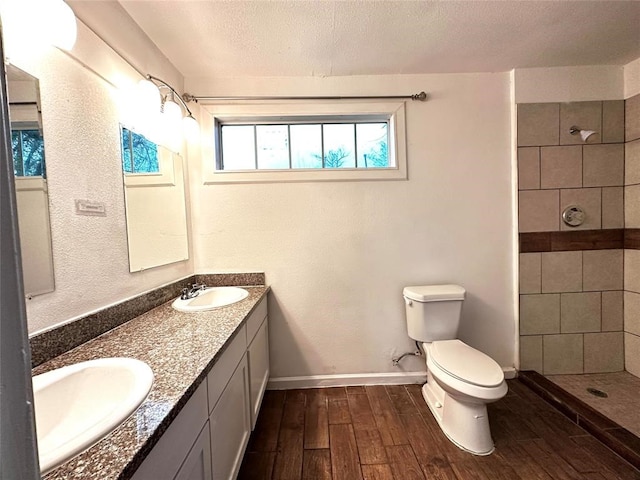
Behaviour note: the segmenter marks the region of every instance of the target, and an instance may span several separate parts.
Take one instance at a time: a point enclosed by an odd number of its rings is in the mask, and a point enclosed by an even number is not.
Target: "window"
[[[210,117],[205,116],[202,127],[211,129],[212,145],[203,145],[203,155],[205,183],[370,180],[406,179],[406,149],[404,135],[404,103],[341,103],[337,104],[317,103],[274,105],[267,104],[214,106],[203,105],[204,110],[210,113]]]
[[[46,176],[45,167],[45,159],[44,140],[40,129],[17,129],[12,126],[12,145],[14,172],[14,176]]]
[[[127,173],[159,173],[158,150],[158,145],[143,136],[132,131],[122,126],[121,131],[123,171]]]
[[[260,123],[243,124],[221,123],[219,127],[220,137],[220,149],[217,161],[217,170],[237,171],[244,170],[312,169],[364,168],[387,168],[392,167],[388,153],[388,120],[383,121],[332,123],[309,122],[286,123],[268,123],[263,119],[259,119]]]

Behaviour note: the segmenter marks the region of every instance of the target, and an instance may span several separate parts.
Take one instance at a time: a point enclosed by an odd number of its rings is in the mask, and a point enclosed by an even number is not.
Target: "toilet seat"
[[[491,358],[485,354],[467,345],[459,340],[453,340],[437,341],[432,343],[430,347],[430,356],[432,361],[441,371],[462,382],[480,387],[489,388],[500,386],[504,380],[504,374],[500,366]]]

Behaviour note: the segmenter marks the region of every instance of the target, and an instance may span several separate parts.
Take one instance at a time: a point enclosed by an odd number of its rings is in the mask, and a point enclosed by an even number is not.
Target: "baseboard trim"
[[[267,390],[283,390],[303,388],[333,387],[342,386],[383,385],[421,384],[426,382],[426,372],[403,372],[401,373],[345,374],[327,375],[319,375],[288,377],[275,377],[270,378],[267,386]]]
[[[307,376],[285,377],[274,377],[270,378],[266,388],[269,390],[280,390],[345,386],[382,385],[423,384],[426,382],[426,372],[416,372],[382,373],[360,374],[313,375]],[[506,379],[513,379],[517,377],[517,370],[513,367],[502,367]]]

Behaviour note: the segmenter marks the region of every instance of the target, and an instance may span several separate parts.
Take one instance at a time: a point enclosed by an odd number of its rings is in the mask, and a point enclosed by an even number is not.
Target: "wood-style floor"
[[[517,380],[511,380],[507,397],[489,406],[489,416],[496,449],[492,455],[484,457],[473,456],[458,449],[443,435],[423,400],[419,385],[350,387],[266,392],[258,422],[249,442],[239,476],[243,480],[271,479],[278,480],[385,480],[440,479],[523,480],[564,479],[585,480],[640,479],[640,473],[582,429],[564,417]]]

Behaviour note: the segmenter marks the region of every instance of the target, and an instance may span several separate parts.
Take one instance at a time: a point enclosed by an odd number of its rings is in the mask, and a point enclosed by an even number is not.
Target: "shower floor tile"
[[[615,373],[571,375],[545,375],[548,379],[612,420],[636,435],[640,437],[640,378],[626,372],[617,372]],[[588,392],[586,388],[594,388],[608,394],[607,398],[601,398]]]

